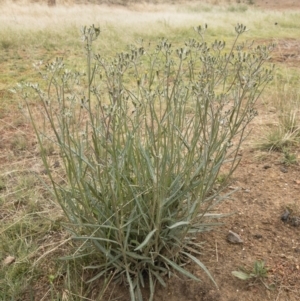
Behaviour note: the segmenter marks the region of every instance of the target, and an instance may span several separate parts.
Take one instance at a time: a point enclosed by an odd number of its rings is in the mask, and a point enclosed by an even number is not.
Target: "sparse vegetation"
[[[298,162],[296,154],[292,153],[288,148],[284,148],[283,150],[283,154],[282,163],[288,166],[290,165],[297,164]]]
[[[260,148],[267,150],[281,151],[281,152],[285,150],[289,147],[297,145],[299,143],[300,135],[300,121],[299,116],[300,102],[299,95],[300,95],[298,87],[296,87],[288,81],[283,82],[277,79],[275,83],[276,86],[275,93],[273,93],[271,98],[272,100],[269,105],[272,106],[274,111],[277,112],[277,118],[276,123],[271,123],[265,133],[260,139],[258,144]]]
[[[249,285],[254,285],[258,282],[262,283],[266,288],[270,289],[274,289],[274,285],[268,285],[265,280],[268,278],[268,269],[265,265],[265,262],[261,260],[256,260],[253,265],[252,271],[245,268],[241,268],[241,271],[234,271],[233,270],[232,275],[240,279],[245,281],[249,281]]]

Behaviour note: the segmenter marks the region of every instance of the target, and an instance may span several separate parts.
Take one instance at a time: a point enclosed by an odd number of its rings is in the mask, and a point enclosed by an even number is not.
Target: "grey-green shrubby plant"
[[[246,27],[238,24],[235,28],[236,37],[230,50],[226,51],[224,42],[216,41],[209,45],[204,38],[206,28],[194,28],[201,38],[188,40],[183,47],[175,50],[167,39],[161,39],[155,48],[131,45],[126,52],[118,53],[112,61],[92,52],[92,43],[100,35],[100,29],[93,26],[82,29],[87,55],[87,75],[67,70],[61,58],[46,66],[44,77],[49,84],[45,90],[34,84],[25,84],[36,92],[41,101],[32,104],[28,103],[28,109],[42,150],[47,139],[54,142],[59,150],[64,172],[59,178],[52,168],[46,151],[41,152],[56,197],[69,220],[68,227],[75,240],[83,241],[76,253],[68,258],[97,255],[98,263],[85,267],[99,272],[90,281],[113,275],[114,279],[128,283],[132,300],[142,300],[141,288],[148,282],[152,301],[157,281],[165,287],[164,276],[177,272],[197,281],[200,280],[185,268],[186,262],[194,262],[214,281],[211,275],[198,258],[200,242],[194,240],[195,234],[209,230],[221,223],[217,220],[223,216],[212,211],[216,205],[228,197],[224,192],[226,185],[216,185],[221,166],[225,168],[227,178],[231,176],[240,161],[238,153],[245,134],[246,127],[256,114],[255,103],[272,76],[272,71],[263,67],[269,56],[270,47],[260,46],[253,48],[237,44],[238,37],[245,32]],[[44,126],[39,127],[40,118],[39,111],[45,115]],[[29,90],[25,96],[29,99]]]

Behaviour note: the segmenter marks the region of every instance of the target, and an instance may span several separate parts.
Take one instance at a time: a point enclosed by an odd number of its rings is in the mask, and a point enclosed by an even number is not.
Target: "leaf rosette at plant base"
[[[201,243],[193,240],[197,233],[209,230],[221,223],[217,220],[224,215],[213,212],[214,207],[229,196],[224,192],[228,178],[232,175],[240,160],[239,151],[248,124],[256,116],[255,103],[272,76],[272,71],[263,67],[273,46],[247,47],[236,42],[247,28],[242,25],[236,25],[236,37],[231,48],[227,49],[224,42],[216,41],[209,45],[204,38],[206,28],[195,28],[201,40],[191,39],[181,48],[174,50],[168,39],[161,39],[155,48],[130,45],[127,52],[119,53],[111,60],[93,54],[92,43],[101,32],[93,26],[82,31],[87,53],[87,75],[68,71],[60,58],[48,66],[44,76],[49,84],[45,92],[38,85],[26,84],[40,96],[40,101],[32,106],[28,101],[28,108],[42,151],[46,140],[54,142],[60,154],[63,170],[60,176],[51,168],[46,150],[41,152],[56,197],[69,220],[68,227],[75,239],[81,242],[77,252],[69,258],[86,256],[96,258],[98,263],[85,267],[97,271],[91,281],[112,275],[115,280],[125,281],[129,284],[131,300],[142,300],[141,288],[148,282],[151,301],[154,294],[156,282],[165,285],[164,276],[176,271],[194,280],[200,280],[185,268],[186,262],[194,262],[214,281],[209,272],[197,257]],[[41,129],[36,121],[37,114],[41,111],[45,115],[45,126]],[[227,169],[221,185],[217,185],[221,167]]]

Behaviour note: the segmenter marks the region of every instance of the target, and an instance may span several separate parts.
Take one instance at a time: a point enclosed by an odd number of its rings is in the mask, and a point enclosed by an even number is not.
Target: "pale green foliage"
[[[276,124],[272,124],[269,129],[266,130],[258,142],[258,147],[265,150],[285,151],[288,147],[299,144],[300,138],[300,125],[299,112],[300,108],[299,89],[294,87],[294,83],[286,82],[282,82],[278,80],[276,83],[276,87],[274,90],[274,95],[271,96],[272,102],[269,104],[276,109],[277,117]]]
[[[281,162],[286,165],[288,166],[291,165],[297,164],[298,162],[296,154],[292,153],[288,148],[284,148],[283,151],[283,157]]]
[[[265,262],[263,261],[255,261],[253,268],[254,269],[250,272],[244,271],[233,271],[232,274],[236,277],[242,280],[247,280],[253,278],[266,278],[267,276],[267,269],[265,266]]]
[[[200,280],[184,268],[186,261],[193,261],[213,280],[207,269],[198,259],[200,243],[194,241],[194,234],[212,229],[220,223],[215,220],[223,215],[212,213],[213,208],[228,196],[221,193],[227,185],[217,185],[220,168],[226,164],[225,184],[239,163],[238,152],[244,137],[246,127],[256,114],[254,105],[265,86],[272,78],[271,71],[262,67],[268,59],[269,47],[247,48],[243,45],[237,45],[237,39],[247,28],[242,25],[236,25],[236,38],[229,53],[224,50],[225,43],[219,40],[208,46],[203,37],[204,29],[200,27],[195,28],[201,40],[188,40],[183,47],[173,50],[171,42],[162,38],[154,49],[143,45],[129,46],[128,51],[117,54],[113,60],[107,60],[99,54],[93,55],[92,44],[101,32],[97,27],[82,28],[87,54],[87,76],[66,69],[61,58],[48,65],[44,76],[49,86],[44,92],[38,85],[27,84],[40,98],[40,102],[33,107],[28,103],[29,112],[42,150],[47,140],[55,142],[60,154],[65,174],[57,175],[50,165],[46,150],[41,152],[56,197],[69,220],[67,227],[81,244],[77,251],[68,258],[98,256],[97,264],[93,263],[85,268],[98,271],[90,281],[103,277],[112,277],[119,281],[125,280],[129,285],[131,300],[142,300],[141,288],[149,281],[150,294],[149,299],[153,298],[156,281],[165,286],[164,276],[176,271],[195,280]],[[36,106],[44,113],[46,126],[42,129],[38,126]],[[24,95],[28,99],[30,95],[28,90]]]
[[[267,289],[273,289],[275,284],[267,285],[264,280],[268,278],[268,269],[265,265],[265,262],[262,260],[256,260],[251,271],[245,270],[247,269],[242,269],[242,271],[234,271],[233,270],[232,275],[242,280],[252,281],[254,283],[258,281],[264,284]]]

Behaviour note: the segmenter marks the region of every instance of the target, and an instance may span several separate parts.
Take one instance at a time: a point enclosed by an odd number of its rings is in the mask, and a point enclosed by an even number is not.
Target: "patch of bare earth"
[[[300,292],[300,246],[299,225],[292,225],[281,220],[286,207],[293,208],[295,216],[299,216],[300,203],[299,198],[300,187],[299,183],[300,173],[299,166],[287,167],[280,164],[280,154],[270,154],[258,158],[257,152],[247,149],[243,154],[243,158],[232,183],[232,188],[240,188],[231,201],[227,201],[221,208],[222,212],[237,212],[227,219],[225,226],[203,237],[207,244],[202,258],[214,276],[220,287],[220,298],[216,300],[299,300]],[[245,282],[233,278],[231,271],[236,270],[240,267],[251,269],[256,260],[264,260],[269,269],[269,278],[265,281],[269,284],[275,284],[275,290],[267,290],[262,283]],[[239,234],[243,241],[241,245],[232,245],[225,240],[229,229]]]
[[[253,1],[255,6],[266,9],[279,10],[295,9],[299,9],[300,8],[300,4],[299,0],[255,0]]]
[[[283,63],[287,66],[290,67],[300,67],[300,39],[294,39],[288,38],[286,39],[279,39],[274,40],[276,47],[272,55],[272,58],[274,62]]]

